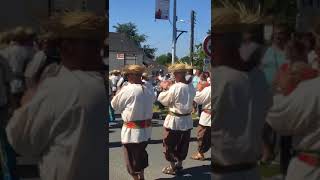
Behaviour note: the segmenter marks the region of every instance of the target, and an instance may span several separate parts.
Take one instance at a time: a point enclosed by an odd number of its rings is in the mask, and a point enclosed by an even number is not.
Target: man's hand
[[[33,88],[31,88],[26,91],[21,99],[21,102],[20,102],[22,106],[26,104],[31,101],[31,100],[35,94],[37,90],[37,88],[35,87]]]

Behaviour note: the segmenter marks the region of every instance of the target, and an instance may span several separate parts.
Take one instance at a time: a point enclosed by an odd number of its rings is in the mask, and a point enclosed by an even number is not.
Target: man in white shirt
[[[175,82],[171,87],[169,87],[170,83],[168,83],[163,87],[164,91],[160,93],[158,97],[158,101],[165,106],[168,106],[170,111],[166,118],[164,122],[164,137],[163,142],[165,149],[164,153],[166,160],[170,162],[170,165],[166,167],[162,170],[163,173],[175,175],[177,171],[183,169],[182,164],[186,157],[187,157],[189,145],[191,129],[193,128],[193,122],[191,114],[193,107],[193,101],[196,94],[196,91],[192,84],[188,84],[185,77],[188,70],[185,64],[174,64],[169,67],[169,71],[174,74]]]
[[[320,133],[320,125],[319,121],[320,117],[319,97],[320,87],[320,78],[315,79],[303,82],[288,96],[278,95],[274,96],[274,103],[267,116],[267,121],[273,129],[281,135],[289,136],[293,136],[294,144],[293,142],[293,147],[296,153],[294,158],[290,162],[286,178],[286,180],[317,180],[320,176],[320,170],[319,166],[320,162],[320,145],[319,141]],[[281,76],[279,81],[284,88],[290,79],[285,76]]]
[[[211,86],[207,86],[209,87],[205,87],[202,91],[197,91],[196,95],[194,99],[195,102],[203,107],[199,122],[198,129],[197,137],[198,141],[198,152],[194,154],[191,158],[195,160],[203,160],[205,159],[204,154],[205,153],[210,149],[211,145]]]
[[[241,41],[241,29],[250,24],[245,22],[241,22],[239,14],[233,10],[225,8],[216,8],[212,10],[213,12],[213,33],[215,34],[213,59],[214,59],[212,71],[213,76],[212,81],[213,88],[212,91],[212,110],[214,115],[212,120],[213,124],[212,129],[211,136],[212,179],[219,180],[236,180],[240,179],[255,180],[260,179],[260,175],[257,163],[261,155],[262,139],[262,132],[267,112],[272,102],[272,97],[269,91],[267,82],[263,72],[256,66],[251,66],[251,62],[247,62],[242,59],[239,52],[239,45]],[[230,19],[234,19],[230,25]]]
[[[128,78],[129,84],[121,89],[114,97],[111,102],[112,107],[117,111],[121,112],[122,119],[124,121],[121,133],[121,141],[123,145],[127,169],[129,174],[136,180],[144,179],[144,169],[148,167],[148,154],[146,148],[151,137],[151,130],[153,111],[152,107],[155,101],[155,97],[152,90],[143,84],[141,77],[145,69],[143,66],[137,65],[129,65],[124,71]]]
[[[102,42],[106,35],[107,30],[105,17],[100,17],[88,12],[69,12],[50,20],[47,28],[51,30],[55,34],[60,41],[60,50],[62,66],[54,77],[50,77],[43,81],[36,91],[30,90],[25,93],[21,101],[22,107],[16,110],[6,129],[9,141],[15,151],[23,156],[39,157],[40,178],[43,180],[68,180],[75,179],[79,180],[98,179],[107,179],[106,169],[107,149],[106,139],[107,135],[105,119],[107,114],[107,108],[106,93],[104,83],[105,70],[100,53]]]

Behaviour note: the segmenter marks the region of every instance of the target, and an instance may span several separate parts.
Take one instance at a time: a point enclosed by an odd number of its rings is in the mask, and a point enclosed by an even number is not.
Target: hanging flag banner
[[[155,18],[156,19],[160,19],[167,20],[169,19],[170,5],[170,0],[156,0]]]

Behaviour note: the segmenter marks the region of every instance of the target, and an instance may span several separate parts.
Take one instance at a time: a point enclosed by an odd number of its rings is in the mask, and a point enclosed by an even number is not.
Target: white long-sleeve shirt
[[[133,84],[129,83],[128,85],[123,87],[114,97],[111,102],[111,105],[114,110],[121,112],[121,115],[124,122],[135,121],[147,120],[151,120],[153,116],[153,104],[155,101],[155,97],[153,93],[152,89],[151,89],[144,85],[138,84]],[[121,132],[121,139],[122,143],[137,143],[144,142],[149,140],[151,136],[151,127],[147,128],[137,129],[128,128],[125,126],[123,126]]]
[[[202,108],[202,109],[206,109],[211,111],[211,86],[207,86],[209,87],[205,87],[202,91],[197,91],[196,95],[194,99],[194,101],[198,104],[203,105]],[[202,112],[200,116],[199,124],[204,126],[208,126],[211,127],[211,114],[205,113],[207,112]]]
[[[169,111],[180,114],[189,114],[192,112],[193,106],[193,101],[196,94],[196,91],[192,84],[176,83],[170,87],[168,91],[162,92],[160,93],[158,97],[158,101],[164,105],[169,107]],[[165,119],[163,127],[168,128],[168,129],[185,131],[193,128],[193,123],[191,115],[179,117],[168,114]]]
[[[295,149],[300,150],[311,150],[320,151],[320,143],[319,139],[320,135],[320,108],[319,104],[320,100],[320,77],[312,80],[302,82],[298,86],[291,94],[287,96],[283,96],[279,95],[274,97],[274,101],[273,106],[270,110],[267,116],[267,121],[273,129],[274,129],[280,134],[293,136],[295,140]]]
[[[242,72],[225,66],[221,66],[212,69],[213,79],[213,86],[212,93],[213,103],[212,108],[214,113],[212,130],[211,134],[212,150],[212,155],[213,161],[221,165],[232,165],[242,163],[257,162],[261,155],[262,139],[262,130],[268,110],[272,102],[272,96],[269,90],[266,79],[262,71],[254,69],[250,72]]]
[[[105,120],[107,113],[107,102],[105,96],[105,89],[103,76],[96,72],[70,71],[62,66],[57,76],[47,79],[39,86],[35,95],[30,102],[26,104],[16,111],[10,121],[6,129],[9,142],[16,152],[24,156],[39,157],[40,175],[41,179],[46,180],[68,180],[75,179],[79,180],[98,179],[107,179],[107,174],[105,173],[107,141],[106,140],[107,134]]]

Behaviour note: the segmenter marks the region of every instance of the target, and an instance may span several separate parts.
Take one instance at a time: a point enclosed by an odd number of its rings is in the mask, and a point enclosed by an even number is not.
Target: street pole
[[[177,31],[176,24],[177,20],[176,11],[176,0],[174,0],[173,11],[173,31],[172,46],[172,64],[174,64],[176,55],[176,39]]]
[[[190,33],[191,31],[190,35],[191,33],[190,38],[190,60],[192,66],[193,64],[193,60],[194,44],[194,31],[195,17],[195,13],[192,9],[191,14],[191,29]]]

